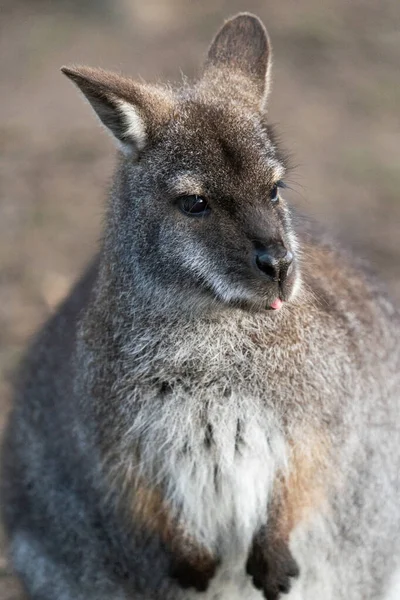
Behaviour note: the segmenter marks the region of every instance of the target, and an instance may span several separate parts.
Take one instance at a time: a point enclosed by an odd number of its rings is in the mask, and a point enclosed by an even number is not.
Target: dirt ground
[[[113,170],[114,156],[112,143],[97,125],[93,116],[72,85],[58,72],[61,64],[80,63],[110,68],[150,80],[179,80],[182,74],[195,76],[209,41],[224,18],[242,9],[260,14],[269,29],[274,48],[274,83],[270,106],[270,121],[278,124],[286,147],[292,152],[297,167],[289,179],[291,200],[335,230],[339,236],[369,259],[386,280],[393,294],[400,298],[399,238],[400,212],[399,76],[400,62],[400,3],[396,0],[289,0],[271,1],[204,0],[195,3],[188,0],[69,0],[0,0],[0,8],[0,368],[0,427],[4,424],[11,397],[10,376],[30,336],[59,303],[96,248],[107,189]],[[0,600],[16,600],[22,597],[2,557],[0,561]]]

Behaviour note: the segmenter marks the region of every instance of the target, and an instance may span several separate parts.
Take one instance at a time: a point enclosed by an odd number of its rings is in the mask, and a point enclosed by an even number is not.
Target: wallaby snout
[[[258,279],[262,281],[263,285],[267,288],[273,288],[269,292],[276,295],[279,300],[286,300],[292,296],[296,281],[297,274],[296,273],[294,255],[292,251],[288,249],[284,243],[276,241],[268,243],[264,243],[256,240],[253,244],[252,265]]]
[[[258,270],[270,280],[276,282],[283,283],[287,277],[293,270],[293,255],[291,251],[286,249],[282,243],[277,243],[266,246],[256,242],[254,257],[255,264]]]

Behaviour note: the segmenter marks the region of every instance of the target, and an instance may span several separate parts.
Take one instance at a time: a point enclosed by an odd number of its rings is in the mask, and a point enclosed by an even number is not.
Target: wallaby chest
[[[152,351],[141,341],[125,350],[138,366],[131,393],[139,407],[127,435],[140,446],[140,469],[147,480],[161,483],[167,505],[174,514],[178,514],[183,525],[198,542],[211,549],[224,547],[231,552],[245,553],[256,530],[266,519],[269,499],[277,473],[286,467],[287,447],[278,408],[274,405],[275,397],[282,401],[279,380],[274,373],[274,363],[280,360],[278,348],[268,348],[260,342],[260,332],[265,325],[248,317],[245,323],[228,323],[198,326],[180,335],[170,332],[153,345]],[[145,347],[149,361],[146,368],[137,353]]]

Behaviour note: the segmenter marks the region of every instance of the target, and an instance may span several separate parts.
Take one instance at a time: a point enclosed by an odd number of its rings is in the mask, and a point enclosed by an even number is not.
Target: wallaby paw
[[[215,574],[216,569],[218,565],[218,561],[216,560],[199,561],[198,563],[194,564],[183,559],[174,563],[171,569],[170,576],[174,578],[183,589],[193,588],[200,592],[207,591],[210,581]]]
[[[256,588],[263,591],[264,597],[268,600],[277,600],[281,594],[286,594],[291,590],[292,578],[299,577],[299,570],[298,566],[285,542],[279,542],[275,540],[273,544],[268,543],[266,536],[255,539],[247,561],[246,568],[247,573],[252,577],[253,583]]]

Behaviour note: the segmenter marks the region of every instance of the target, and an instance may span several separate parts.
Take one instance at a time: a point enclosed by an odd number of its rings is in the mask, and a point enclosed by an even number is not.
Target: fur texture
[[[291,600],[391,600],[396,594],[400,557],[399,317],[383,290],[361,265],[339,252],[296,216],[278,192],[288,168],[265,117],[271,50],[265,31],[258,18],[245,14],[228,21],[213,41],[200,81],[177,91],[146,86],[100,70],[81,67],[63,70],[81,89],[102,121],[123,148],[112,189],[100,255],[54,317],[38,335],[21,368],[14,408],[6,434],[3,465],[3,512],[13,564],[32,600],[190,600],[201,596],[206,600],[275,600],[286,592]],[[198,216],[189,215],[182,200],[207,209]]]

